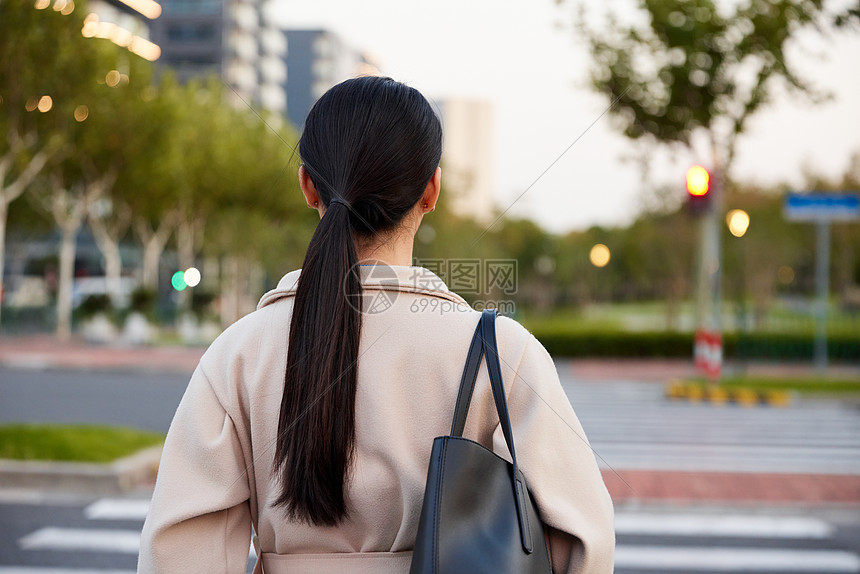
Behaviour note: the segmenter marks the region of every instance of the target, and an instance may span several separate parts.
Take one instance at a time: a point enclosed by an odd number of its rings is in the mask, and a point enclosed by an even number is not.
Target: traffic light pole
[[[723,210],[722,191],[722,177],[718,170],[713,171],[708,192],[708,202],[701,219],[701,237],[698,280],[697,309],[696,363],[698,368],[704,371],[713,379],[719,381],[722,369],[722,307],[721,276],[722,272],[720,223]]]
[[[722,365],[722,262],[721,227],[724,210],[723,205],[723,181],[722,174],[718,166],[715,166],[712,190],[712,208],[708,218],[711,222],[710,231],[713,244],[713,264],[710,285],[711,283],[711,330],[720,337],[720,369]]]

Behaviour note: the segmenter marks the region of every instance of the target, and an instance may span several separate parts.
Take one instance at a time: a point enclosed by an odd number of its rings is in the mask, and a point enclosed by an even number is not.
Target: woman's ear
[[[319,211],[322,217],[322,206],[314,184],[303,164],[301,165],[298,172],[300,187],[309,208],[316,209]]]
[[[437,167],[435,172],[428,183],[421,200],[422,211],[425,213],[435,210],[435,206],[438,199],[441,188],[441,167]]]

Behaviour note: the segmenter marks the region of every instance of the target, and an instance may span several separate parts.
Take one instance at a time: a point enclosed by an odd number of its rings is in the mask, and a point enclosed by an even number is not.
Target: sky
[[[419,89],[430,99],[465,98],[486,100],[492,104],[494,123],[493,135],[494,195],[499,208],[517,216],[530,217],[552,231],[561,232],[597,225],[610,226],[628,224],[648,201],[640,170],[630,159],[634,148],[614,129],[605,112],[609,102],[588,88],[588,55],[571,24],[574,5],[547,0],[361,0],[270,0],[266,13],[280,25],[291,28],[324,28],[336,32],[351,46],[372,56],[384,73]],[[805,170],[835,177],[844,171],[853,152],[860,152],[860,94],[860,34],[855,32],[823,39],[809,34],[801,36],[789,52],[789,58],[812,84],[835,95],[828,103],[814,104],[784,95],[752,119],[747,132],[739,141],[734,178],[764,184],[786,183],[800,190]],[[684,195],[684,170],[691,163],[708,161],[676,151],[655,150],[651,179],[656,184],[678,183],[678,197]],[[635,3],[631,0],[610,0],[612,9],[631,16]]]

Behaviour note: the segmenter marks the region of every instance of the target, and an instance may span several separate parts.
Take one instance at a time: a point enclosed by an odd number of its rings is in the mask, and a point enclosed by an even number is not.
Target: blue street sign
[[[784,204],[784,215],[788,221],[848,221],[860,218],[860,195],[853,193],[839,193],[822,192],[818,193],[791,193],[786,196]]]

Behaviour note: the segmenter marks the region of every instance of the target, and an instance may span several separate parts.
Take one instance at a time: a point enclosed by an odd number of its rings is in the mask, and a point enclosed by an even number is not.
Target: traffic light
[[[690,211],[695,214],[699,214],[703,213],[709,209],[711,201],[710,202],[711,176],[707,169],[699,165],[694,165],[688,169],[686,176],[686,184],[688,195],[688,203]]]

